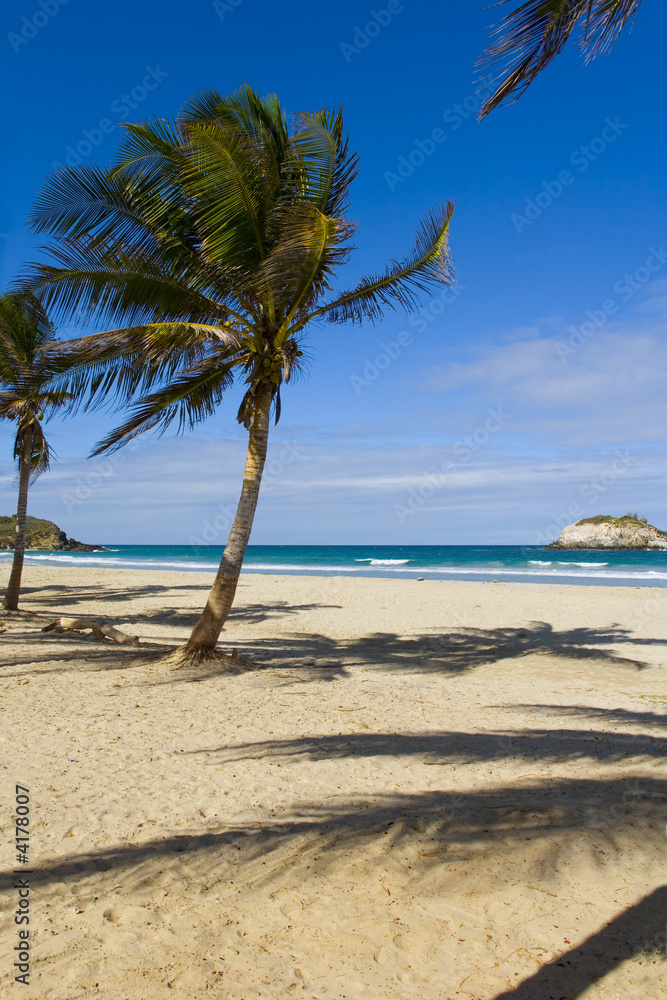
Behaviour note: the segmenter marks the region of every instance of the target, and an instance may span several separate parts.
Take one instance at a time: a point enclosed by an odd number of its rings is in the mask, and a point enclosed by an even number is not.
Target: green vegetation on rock
[[[576,522],[577,525],[591,524],[595,525],[605,523],[619,526],[635,524],[640,527],[648,526],[647,518],[634,513],[629,512],[621,517],[614,517],[610,515],[598,515],[588,518],[582,519]]]

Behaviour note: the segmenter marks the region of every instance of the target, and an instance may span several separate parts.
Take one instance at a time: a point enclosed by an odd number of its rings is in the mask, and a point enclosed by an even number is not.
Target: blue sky
[[[351,142],[360,151],[362,170],[351,191],[358,251],[340,277],[341,288],[410,250],[415,227],[432,204],[451,198],[457,202],[450,238],[459,283],[443,300],[426,301],[419,317],[392,316],[374,327],[321,327],[311,332],[312,368],[308,379],[286,389],[252,541],[256,543],[537,543],[576,517],[635,509],[667,528],[665,490],[667,259],[665,121],[661,46],[667,34],[667,9],[650,0],[610,55],[585,66],[570,45],[517,103],[477,122],[474,65],[496,11],[481,11],[469,0],[436,3],[420,0],[386,3],[274,4],[264,0],[96,5],[79,0],[7,0],[1,13],[5,107],[0,249],[3,288],[40,250],[24,219],[37,190],[56,162],[110,162],[120,133],[117,121],[174,116],[182,102],[203,87],[229,92],[245,81],[263,93],[275,91],[288,111],[342,105]],[[187,543],[195,537],[224,542],[225,511],[238,497],[245,434],[234,422],[238,398],[234,393],[216,416],[186,438],[148,437],[110,462],[86,461],[86,454],[115,418],[103,413],[48,424],[58,460],[31,492],[30,512],[56,521],[71,535],[91,541]],[[16,509],[10,426],[0,429],[0,513]],[[384,24],[365,32],[374,10]],[[75,318],[62,337],[79,333]]]

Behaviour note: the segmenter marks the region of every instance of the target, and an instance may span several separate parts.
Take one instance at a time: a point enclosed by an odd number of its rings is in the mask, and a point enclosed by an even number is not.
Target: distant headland
[[[105,546],[85,544],[67,536],[56,524],[50,521],[27,516],[26,550],[41,551],[77,551],[81,552],[110,551]],[[16,515],[0,516],[0,550],[14,550]]]
[[[629,513],[621,517],[614,517],[610,515],[598,515],[578,521],[564,528],[557,540],[546,546],[545,549],[578,549],[667,550],[667,533],[647,523],[647,519],[636,514]]]

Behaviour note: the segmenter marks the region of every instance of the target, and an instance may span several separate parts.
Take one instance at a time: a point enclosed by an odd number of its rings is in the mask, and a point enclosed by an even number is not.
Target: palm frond
[[[577,24],[581,22],[583,31],[580,43],[589,60],[612,45],[627,21],[636,14],[642,0],[528,0],[503,19],[492,29],[486,49],[478,64],[485,85],[495,87],[494,92],[482,104],[479,114],[481,119],[499,105],[515,102],[521,96],[539,74],[565,46]]]
[[[229,307],[183,280],[159,259],[134,248],[125,248],[117,244],[113,249],[82,245],[77,241],[62,240],[50,249],[57,264],[38,263],[27,269],[20,279],[24,286],[36,290],[57,319],[66,319],[74,310],[82,322],[124,322],[130,326],[159,321],[219,319],[229,314]]]
[[[178,419],[178,432],[181,433],[214,414],[225,392],[234,383],[233,372],[239,361],[234,357],[225,359],[218,356],[183,372],[167,386],[139,400],[132,409],[130,418],[112,432],[95,447],[92,456],[114,451],[146,431],[156,429],[162,435],[174,421]]]
[[[450,202],[431,212],[422,223],[417,235],[414,251],[410,257],[401,262],[392,262],[382,275],[364,278],[354,289],[341,295],[332,302],[314,311],[309,318],[313,319],[320,315],[333,322],[360,322],[365,318],[373,321],[381,318],[387,307],[395,310],[398,306],[410,311],[417,304],[421,293],[429,293],[435,285],[452,283],[453,271],[448,244],[448,230],[454,207]]]
[[[31,458],[31,482],[33,482],[40,476],[49,469],[52,456],[52,450],[46,438],[40,421],[36,420],[33,424],[32,451]]]
[[[0,377],[4,381],[26,370],[39,355],[44,345],[54,334],[54,329],[42,301],[33,293],[17,291],[0,295],[0,369],[3,373]]]
[[[184,183],[197,205],[196,219],[205,255],[228,269],[240,268],[243,274],[251,272],[266,255],[265,221],[273,193],[279,182],[276,164],[271,162],[266,150],[247,141],[246,137],[221,130],[214,125],[204,124],[192,126],[190,140],[192,152],[184,172]]]
[[[585,55],[586,64],[597,56],[609,50],[613,45],[628,21],[635,18],[642,0],[593,0],[585,21],[583,33],[580,42],[580,46]]]
[[[315,114],[301,113],[296,116],[296,132],[292,144],[303,166],[299,178],[304,188],[302,195],[328,216],[342,216],[348,207],[349,189],[359,170],[358,154],[349,152],[349,143],[343,132],[342,109],[329,114],[324,110]]]
[[[61,354],[64,371],[61,383],[72,391],[77,401],[72,409],[88,410],[101,404],[113,395],[112,408],[117,410],[128,404],[137,393],[144,394],[156,386],[177,377],[186,368],[209,356],[226,357],[240,350],[241,336],[230,327],[190,323],[160,323],[112,330],[63,343]]]
[[[114,174],[130,166],[139,166],[164,181],[164,175],[177,177],[176,169],[183,161],[183,144],[184,136],[178,122],[172,123],[163,119],[155,119],[138,123],[123,123],[125,131],[114,160]]]
[[[46,417],[50,416],[58,410],[75,402],[76,397],[74,393],[67,389],[49,388],[35,398],[36,408]]]
[[[277,163],[282,163],[288,153],[290,140],[285,115],[275,94],[271,94],[262,98],[247,85],[243,85],[231,94],[224,97],[214,90],[205,90],[189,100],[182,108],[179,118],[182,127],[186,130],[192,125],[205,123],[217,125],[224,131],[245,137],[254,144],[266,147],[271,158]]]
[[[285,206],[281,214],[281,231],[270,254],[258,269],[255,286],[257,295],[261,296],[271,289],[277,314],[284,318],[275,344],[279,347],[289,335],[289,328],[294,319],[313,305],[330,286],[334,270],[348,259],[350,250],[345,244],[351,228],[336,218],[325,215],[309,202],[299,202],[292,206]]]
[[[19,473],[24,460],[23,456],[28,445],[30,449],[30,481],[33,482],[49,468],[52,452],[43,431],[40,421],[34,413],[27,413],[19,420],[14,443],[14,458],[18,461]]]
[[[29,221],[36,232],[48,232],[53,236],[76,240],[85,238],[87,243],[101,243],[108,246],[112,241],[128,242],[154,251],[156,246],[155,234],[148,225],[140,204],[137,191],[129,189],[122,175],[97,166],[83,165],[75,169],[60,168],[39,192],[29,214]]]
[[[10,419],[14,421],[20,417],[18,405],[20,401],[16,393],[4,390],[0,392],[0,419]],[[0,375],[0,384],[3,384],[1,379]]]

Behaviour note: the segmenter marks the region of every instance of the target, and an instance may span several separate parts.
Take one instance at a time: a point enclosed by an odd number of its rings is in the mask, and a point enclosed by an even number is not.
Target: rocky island
[[[81,543],[74,539],[69,537],[54,523],[50,521],[27,516],[27,527],[26,550],[41,551],[76,551],[80,552],[109,551],[105,546]],[[10,516],[0,516],[0,550],[13,550],[14,546],[16,519],[16,515]]]
[[[635,514],[627,514],[622,517],[614,517],[610,515],[598,515],[580,520],[564,528],[557,540],[544,547],[548,549],[607,549],[630,550],[667,550],[667,533],[648,524],[646,519]]]

